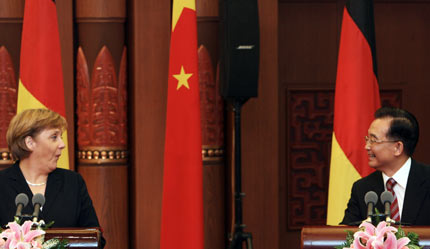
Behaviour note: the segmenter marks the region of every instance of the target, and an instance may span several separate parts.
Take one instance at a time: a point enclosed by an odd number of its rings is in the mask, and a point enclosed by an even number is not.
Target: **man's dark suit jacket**
[[[53,227],[99,227],[99,222],[85,183],[81,175],[72,171],[58,168],[49,174],[45,194],[46,200],[39,217],[47,223],[54,221]],[[16,210],[15,199],[19,193],[25,193],[29,198],[29,202],[22,212],[24,214],[32,214],[34,209],[32,202],[33,195],[19,167],[19,161],[11,167],[4,170],[0,171],[0,226],[4,226],[9,222],[13,221]],[[101,241],[102,247],[104,247],[105,241],[102,236]]]
[[[401,220],[402,223],[412,225],[430,225],[430,166],[412,160],[406,188]],[[352,188],[351,195],[345,214],[344,218],[341,224],[356,224],[367,218],[367,208],[364,199],[365,194],[369,191],[373,191],[376,192],[379,198],[384,189],[383,177],[381,171],[376,171],[369,175],[359,180],[354,183]],[[376,207],[380,213],[384,213],[384,207],[379,199]]]

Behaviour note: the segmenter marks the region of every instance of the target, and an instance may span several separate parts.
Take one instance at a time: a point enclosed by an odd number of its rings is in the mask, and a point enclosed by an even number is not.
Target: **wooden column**
[[[24,9],[24,0],[5,0],[0,2],[0,169],[11,165],[12,163],[7,147],[6,138],[6,132],[11,119],[16,113],[17,91],[19,72],[19,63],[22,25],[22,21]]]
[[[98,0],[93,1],[75,0],[77,33],[78,35],[76,81],[78,169],[85,179],[104,233],[107,243],[106,248],[128,248],[129,244],[128,221],[128,178],[127,91],[127,53],[125,43],[126,0],[112,0],[108,1]]]
[[[128,38],[130,49],[130,113],[131,117],[130,132],[130,144],[132,152],[130,156],[131,163],[130,186],[131,206],[131,224],[132,248],[155,249],[160,248],[160,235],[162,191],[164,142],[167,90],[169,47],[171,12],[171,0],[129,0]]]
[[[218,51],[219,44],[218,29],[219,25],[218,4],[217,0],[206,1],[202,0],[196,0],[197,15],[199,70],[201,109],[202,145],[203,162],[204,202],[204,215],[205,249],[225,248],[227,235],[225,227],[226,206],[225,205],[225,191],[224,138],[224,105],[222,97],[219,95],[218,68],[218,62],[219,58]]]

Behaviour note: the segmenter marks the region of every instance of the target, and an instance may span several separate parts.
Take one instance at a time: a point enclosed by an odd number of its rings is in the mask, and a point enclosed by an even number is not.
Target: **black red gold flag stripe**
[[[49,108],[66,118],[63,79],[63,75],[61,57],[61,51],[57,17],[56,3],[51,0],[26,0],[25,2],[22,37],[20,61],[20,76],[18,90],[18,95],[17,112],[32,108]],[[69,160],[67,147],[63,151],[58,163],[58,167],[69,168]],[[62,138],[67,146],[67,132],[64,132]]]
[[[327,224],[336,225],[342,221],[353,182],[373,171],[368,165],[368,157],[364,148],[365,144],[364,136],[367,135],[367,130],[373,119],[373,114],[380,105],[379,88],[377,78],[377,72],[373,4],[373,0],[348,0],[344,9],[339,49],[335,96],[334,123],[330,169]]]

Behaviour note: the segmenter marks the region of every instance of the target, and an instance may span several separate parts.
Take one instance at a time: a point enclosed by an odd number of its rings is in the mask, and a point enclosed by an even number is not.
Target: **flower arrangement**
[[[398,229],[383,221],[382,221],[376,227],[370,223],[364,221],[359,227],[359,231],[354,233],[351,231],[347,231],[347,237],[346,241],[343,245],[335,247],[337,249],[420,249],[418,236],[416,233],[410,232],[407,235],[400,226]]]
[[[67,245],[67,241],[61,241],[57,239],[52,239],[44,242],[44,234],[46,233],[42,228],[44,222],[42,221],[38,222],[26,221],[21,225],[17,221],[9,222],[6,229],[0,233],[0,249],[49,249],[53,248],[62,249]]]

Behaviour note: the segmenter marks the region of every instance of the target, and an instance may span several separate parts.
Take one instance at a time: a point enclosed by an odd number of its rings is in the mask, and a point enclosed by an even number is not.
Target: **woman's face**
[[[51,129],[45,129],[32,139],[32,142],[29,147],[32,151],[30,157],[38,161],[38,164],[43,168],[47,168],[49,172],[55,170],[57,166],[57,162],[60,156],[62,151],[65,147],[65,145],[62,139],[62,131],[56,127]]]

